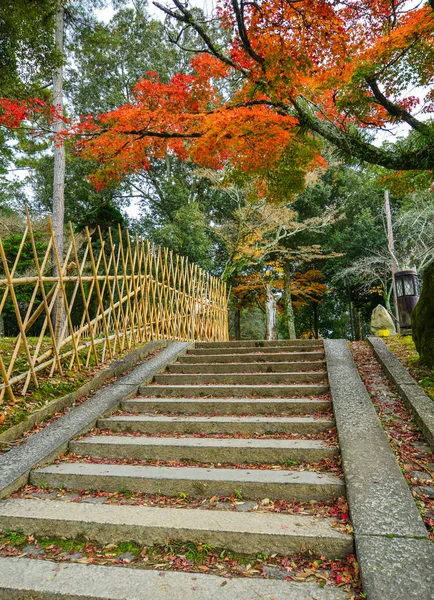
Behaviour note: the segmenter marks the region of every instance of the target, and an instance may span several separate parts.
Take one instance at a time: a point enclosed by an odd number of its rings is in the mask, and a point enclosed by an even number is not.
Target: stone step
[[[110,430],[116,432],[138,432],[151,434],[172,433],[192,434],[197,433],[211,434],[216,433],[224,434],[235,433],[251,434],[256,433],[291,433],[312,434],[329,429],[334,425],[333,421],[308,417],[225,417],[219,416],[183,417],[144,415],[123,415],[99,419],[97,423],[98,428]],[[128,406],[132,405],[129,401]]]
[[[12,557],[0,558],[0,600],[140,600],[234,600],[270,599],[275,600],[345,600],[349,597],[345,589],[332,586],[320,588],[316,582],[279,581],[275,579],[264,579],[243,577],[225,578],[209,574],[168,571],[100,565],[88,565],[73,563],[55,563],[51,561]]]
[[[121,405],[123,410],[131,412],[140,412],[151,413],[156,411],[164,413],[198,414],[224,414],[228,415],[235,414],[278,414],[282,415],[289,414],[309,414],[329,410],[332,403],[328,400],[322,400],[304,398],[298,399],[275,399],[229,398],[210,399],[206,398],[195,399],[179,398],[136,398],[123,401]]]
[[[324,361],[309,361],[304,362],[298,362],[286,363],[282,362],[268,363],[195,363],[175,363],[168,365],[167,372],[172,373],[194,374],[217,373],[289,373],[309,371],[316,372],[325,370],[325,365]]]
[[[187,353],[189,356],[194,355],[196,356],[222,354],[220,355],[255,354],[280,354],[283,352],[290,353],[290,351],[294,349],[294,353],[302,354],[307,353],[313,353],[313,351],[318,354],[323,355],[323,349],[307,345],[294,347],[271,346],[261,347],[226,347],[218,348],[214,347],[208,348],[190,348]]]
[[[295,385],[275,384],[271,385],[200,385],[147,385],[139,387],[139,394],[150,397],[167,397],[171,396],[176,397],[244,397],[248,396],[264,398],[269,397],[287,397],[314,396],[328,393],[329,389],[328,385],[303,384]]]
[[[216,519],[216,512],[211,510],[160,508],[154,507],[77,503],[47,500],[10,499],[0,503],[0,521],[4,529],[21,530],[24,534],[50,538],[61,537],[70,539],[85,538],[105,545],[118,544],[129,541],[144,546],[163,543],[168,537],[184,542],[206,543],[215,547],[252,555],[260,552],[266,554],[276,553],[284,555],[307,552],[332,558],[344,557],[353,552],[353,537],[334,528],[332,519],[295,515],[220,511]]]
[[[336,447],[327,446],[324,442],[317,440],[294,439],[290,440],[272,439],[233,439],[199,438],[152,437],[114,436],[93,436],[76,441],[71,441],[69,445],[71,452],[95,458],[124,459],[131,460],[158,460],[171,461],[188,460],[207,463],[263,463],[276,464],[288,461],[302,461],[315,462],[335,456],[338,452]]]
[[[323,340],[318,340],[303,339],[301,340],[277,340],[273,341],[263,340],[242,340],[222,342],[196,342],[194,348],[230,348],[245,347],[266,348],[270,346],[274,347],[278,346],[292,348],[297,348],[300,346],[319,347],[323,348]]]
[[[188,467],[165,467],[93,464],[75,462],[52,465],[32,471],[30,477],[31,484],[38,486],[45,485],[52,489],[59,488],[74,490],[89,490],[109,492],[117,492],[121,489],[137,492],[175,497],[182,493],[197,498],[219,496],[229,496],[236,491],[244,499],[256,500],[266,498],[287,500],[308,501],[312,500],[323,501],[331,500],[345,495],[345,487],[342,479],[333,475],[304,471],[227,469]]]
[[[180,374],[166,373],[155,375],[154,382],[162,385],[204,385],[212,383],[220,385],[224,384],[245,385],[289,384],[294,383],[318,383],[326,380],[327,372],[320,372],[284,373],[252,373],[248,374],[240,373],[220,374],[222,373],[196,374]]]
[[[192,355],[186,354],[178,358],[178,362],[190,364],[207,363],[251,363],[284,362],[288,363],[295,362],[316,361],[324,359],[324,352],[293,352],[269,353],[231,354],[222,354]]]

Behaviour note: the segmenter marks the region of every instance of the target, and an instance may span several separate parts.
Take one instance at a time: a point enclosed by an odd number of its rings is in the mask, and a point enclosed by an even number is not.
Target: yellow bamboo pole
[[[18,326],[21,334],[22,341],[24,345],[26,355],[34,383],[37,388],[39,386],[35,371],[33,362],[28,344],[23,325],[19,309],[19,307],[14,287],[11,281],[10,273],[4,248],[0,238],[0,255],[3,263],[3,267],[5,271],[5,276],[9,283],[10,291],[17,321]]]

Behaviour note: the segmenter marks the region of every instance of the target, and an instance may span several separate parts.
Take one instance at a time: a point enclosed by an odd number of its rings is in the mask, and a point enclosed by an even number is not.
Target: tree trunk
[[[235,308],[234,325],[234,331],[236,341],[241,339],[241,308],[237,307]]]
[[[319,339],[319,319],[318,308],[318,304],[317,302],[313,302],[313,309],[314,323],[314,327],[315,339]]]
[[[276,301],[272,293],[271,286],[267,284],[266,289],[266,300],[265,304],[266,308],[266,340],[276,340]]]
[[[4,323],[4,318],[2,314],[0,314],[0,337],[4,337],[5,336]]]
[[[53,206],[52,217],[54,237],[61,266],[63,262],[64,207],[65,158],[65,148],[63,142],[57,139],[55,142],[53,151],[54,157],[53,198]],[[55,71],[53,75],[53,105],[58,115],[63,115],[63,67],[61,64]],[[64,9],[61,0],[59,0],[57,8],[55,32],[55,43],[58,50],[63,54],[64,48]],[[55,326],[56,338],[59,342],[62,332],[64,317],[63,298],[59,292],[57,299],[55,309]],[[53,125],[54,135],[59,134],[64,127],[64,123],[61,118],[54,118]],[[58,268],[55,260],[53,260],[53,272],[54,276],[58,276]]]
[[[361,330],[361,326],[360,311],[357,307],[354,310],[354,324],[355,336],[355,340],[358,341],[362,339]]]
[[[349,312],[350,319],[351,333],[352,341],[356,340],[355,339],[355,335],[354,318],[353,308],[351,296],[351,290],[349,286],[347,289],[348,294]]]
[[[423,276],[423,284],[421,294],[418,302],[412,314],[412,336],[420,356],[421,361],[430,368],[434,367],[434,261],[425,270]]]
[[[291,340],[296,339],[295,322],[293,307],[292,303],[291,288],[291,268],[290,261],[286,260],[284,262],[284,305],[285,315],[288,331],[289,339]]]

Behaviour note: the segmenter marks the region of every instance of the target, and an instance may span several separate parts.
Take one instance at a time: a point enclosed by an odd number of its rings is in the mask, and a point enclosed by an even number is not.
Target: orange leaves
[[[434,45],[432,39],[434,11],[427,5],[410,9],[405,0],[320,0],[316,3],[309,0],[264,0],[260,4],[244,1],[239,13],[240,1],[220,0],[216,11],[223,28],[234,31],[222,52],[227,57],[224,61],[211,43],[208,47],[209,52],[197,54],[192,60],[190,74],[178,74],[168,83],[162,83],[156,73],[150,72],[134,87],[132,102],[104,115],[94,122],[87,120],[76,130],[87,137],[79,144],[86,155],[97,160],[102,165],[93,180],[100,186],[147,167],[152,158],[161,158],[168,151],[207,167],[222,168],[228,161],[238,170],[266,179],[285,155],[290,158],[294,167],[290,186],[298,192],[304,183],[304,173],[319,165],[319,147],[308,143],[308,133],[300,137],[300,118],[305,131],[310,128],[349,153],[365,159],[365,144],[356,139],[355,128],[377,129],[402,120],[402,110],[413,111],[418,101],[409,90],[418,86],[426,89],[427,106],[431,108],[434,100],[428,89],[434,81]],[[384,165],[384,158],[374,152],[367,160]],[[270,197],[275,193],[270,187],[262,186],[262,192]],[[358,143],[343,145],[344,135]],[[381,92],[375,93],[372,80]],[[383,90],[388,97],[382,101]]]
[[[17,100],[6,98],[0,98],[0,125],[12,129],[20,127],[23,121],[31,119],[41,115],[45,117],[50,123],[55,119],[61,119],[66,122],[66,120],[63,115],[59,115],[55,107],[38,98],[28,98],[24,100]]]
[[[163,157],[166,152],[174,152],[183,159],[189,159],[205,167],[221,168],[229,161],[240,171],[252,172],[270,169],[280,158],[283,152],[294,140],[295,129],[299,123],[295,117],[278,114],[268,106],[266,97],[253,101],[244,99],[242,94],[238,94],[232,103],[225,104],[213,82],[215,78],[227,76],[228,67],[206,53],[195,57],[192,62],[196,75],[177,75],[167,84],[161,83],[156,73],[150,73],[134,87],[134,101],[101,116],[97,121],[87,118],[76,128],[76,133],[86,136],[79,141],[79,147],[85,156],[95,159],[102,165],[92,178],[97,187],[119,180],[126,174],[148,168],[150,159]]]
[[[191,61],[191,66],[197,74],[198,78],[206,81],[212,79],[224,79],[229,73],[229,67],[213,56],[206,53],[202,53],[195,56]]]
[[[291,291],[296,300],[294,303],[298,308],[308,302],[320,302],[322,297],[327,292],[328,288],[327,284],[323,282],[326,278],[322,272],[316,269],[311,269],[305,272],[298,272],[294,273],[293,280],[291,284]]]
[[[272,167],[276,163],[294,135],[294,130],[297,120],[292,117],[281,116],[265,106],[250,106],[232,107],[228,106],[204,115],[202,121],[203,135],[191,148],[190,155],[193,160],[204,165],[219,168],[228,160],[242,171],[251,172]]]

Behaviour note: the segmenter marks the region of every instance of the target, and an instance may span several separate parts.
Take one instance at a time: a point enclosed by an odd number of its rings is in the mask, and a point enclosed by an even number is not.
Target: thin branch
[[[164,13],[180,22],[190,25],[198,34],[202,39],[211,53],[216,57],[229,66],[247,75],[248,71],[235,63],[218,48],[213,42],[205,30],[196,21],[192,13],[178,0],[173,0],[181,14],[177,13],[170,9],[155,1],[153,3],[156,7],[163,11]]]
[[[415,130],[427,137],[432,137],[433,135],[431,128],[411,115],[407,110],[389,100],[381,91],[376,80],[375,79],[365,78],[372,91],[377,102],[386,109],[389,114],[396,118],[402,119]]]

